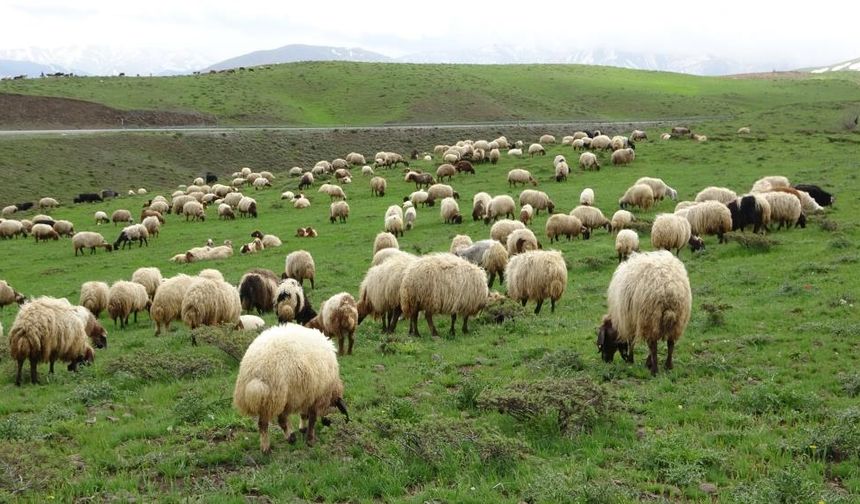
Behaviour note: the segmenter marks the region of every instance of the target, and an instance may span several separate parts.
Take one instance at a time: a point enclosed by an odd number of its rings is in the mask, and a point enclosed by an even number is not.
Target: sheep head
[[[704,242],[701,237],[692,234],[688,242],[688,243],[692,252],[695,252],[700,250],[704,250]]]
[[[584,240],[586,240],[590,239],[591,233],[589,228],[585,226],[582,226],[580,231],[582,235]]]
[[[599,351],[602,355],[602,359],[608,363],[613,361],[615,352],[618,350],[625,359],[628,349],[628,344],[625,342],[619,342],[617,330],[615,330],[608,315],[605,315],[601,325],[597,330],[597,339],[596,343]]]

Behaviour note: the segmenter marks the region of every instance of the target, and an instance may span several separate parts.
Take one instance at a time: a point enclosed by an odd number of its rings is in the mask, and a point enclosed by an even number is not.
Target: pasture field
[[[693,291],[693,318],[675,351],[675,369],[650,377],[641,344],[634,365],[601,362],[595,346],[595,330],[605,310],[605,291],[617,263],[613,236],[599,229],[590,239],[549,244],[543,232],[547,216],[542,212],[531,226],[546,248],[562,250],[568,265],[568,286],[554,313],[503,307],[512,318],[497,325],[488,315],[470,323],[471,334],[433,339],[422,319],[420,338],[411,338],[402,322],[393,336],[381,334],[379,321],[366,319],[357,332],[354,355],[340,359],[351,423],[336,414],[314,447],[291,445],[273,428],[271,456],[260,454],[255,420],[238,416],[230,403],[241,350],[253,336],[223,329],[203,331],[195,348],[184,325],[157,338],[146,314],[124,331],[102,316],[110,345],[77,374],[40,365],[40,384],[17,387],[5,337],[0,344],[0,501],[45,502],[181,501],[230,502],[724,502],[857,502],[860,498],[860,317],[857,310],[860,222],[858,133],[841,130],[838,121],[857,104],[856,85],[846,80],[769,83],[792,91],[782,102],[743,98],[735,119],[694,125],[710,141],[661,140],[653,127],[631,166],[613,167],[604,153],[599,173],[576,170],[577,155],[568,146],[549,146],[546,157],[516,159],[503,155],[499,165],[476,165],[477,175],[457,175],[451,184],[460,194],[462,225],[444,225],[436,208],[419,208],[416,227],[399,240],[403,251],[422,253],[448,250],[453,235],[488,238],[490,227],[470,219],[472,197],[477,191],[518,196],[522,188],[508,188],[506,173],[515,166],[530,169],[561,212],[576,207],[581,189],[594,188],[597,205],[610,217],[625,189],[641,176],[661,177],[688,200],[703,187],[719,184],[744,193],[761,175],[786,175],[795,183],[815,183],[837,194],[837,203],[802,229],[774,231],[763,241],[733,235],[728,245],[707,236],[705,252],[682,251]],[[285,255],[296,248],[311,251],[317,264],[316,289],[307,291],[314,306],[341,290],[357,295],[385,209],[414,190],[399,170],[376,170],[389,180],[385,197],[371,198],[367,178],[357,174],[345,187],[352,212],[348,224],[328,223],[328,198],[310,189],[311,208],[299,211],[278,198],[282,190],[295,190],[299,180],[287,177],[277,134],[265,134],[225,156],[237,165],[276,171],[275,187],[264,191],[246,190],[259,201],[260,218],[223,222],[210,207],[204,224],[169,215],[160,235],[144,247],[74,258],[69,239],[36,244],[31,239],[0,241],[0,277],[27,295],[67,297],[75,303],[83,281],[128,279],[138,266],[158,266],[166,277],[216,267],[234,284],[249,269],[262,266],[281,273]],[[90,162],[93,180],[114,167],[89,153],[139,157],[126,168],[128,184],[150,188],[150,193],[91,205],[64,205],[50,215],[74,221],[77,230],[97,230],[112,242],[120,231],[112,225],[94,226],[93,211],[127,208],[135,215],[153,194],[167,194],[209,169],[208,160],[230,149],[226,141],[196,141],[190,154],[166,156],[171,150],[191,149],[189,136],[171,137],[156,152],[123,137],[0,140],[3,169],[24,166],[21,177],[36,177],[48,193],[66,194]],[[178,265],[167,259],[209,239],[233,241],[237,255],[227,260]],[[255,228],[281,236],[285,246],[242,257],[237,250]],[[679,113],[699,114],[707,101],[671,88],[665,94],[678,93]],[[568,182],[554,183],[552,158],[561,152],[574,168]],[[44,164],[19,156],[22,148],[36,159],[48,159],[37,146],[67,148],[66,155]],[[675,207],[668,199],[649,212],[634,212],[643,223]],[[381,136],[360,150],[367,156],[391,148]],[[18,308],[8,305],[0,313],[7,334]],[[315,226],[318,239],[294,238],[298,226]],[[356,148],[327,145],[324,152],[342,156]],[[651,250],[647,224],[639,230],[643,250]],[[734,135],[739,126],[752,126],[749,138]],[[432,150],[433,142],[413,139],[419,150]],[[448,319],[436,316],[440,334],[447,331]],[[510,140],[536,141],[538,136],[507,135]],[[418,161],[416,167],[434,171],[438,163]],[[308,70],[305,77],[326,82],[325,75]],[[559,139],[571,131],[547,130]],[[385,120],[374,115],[356,123]]]

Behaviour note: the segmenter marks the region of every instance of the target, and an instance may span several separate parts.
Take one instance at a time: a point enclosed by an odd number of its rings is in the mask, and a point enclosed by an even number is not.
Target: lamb
[[[639,130],[633,130],[630,136],[630,140],[636,141],[640,141],[647,140],[647,135],[645,131]]]
[[[279,323],[283,323],[295,321],[301,324],[306,324],[317,315],[311,306],[311,304],[299,282],[294,279],[285,279],[279,285],[276,293],[275,304],[275,310]]]
[[[482,191],[477,193],[473,197],[473,210],[472,215],[474,221],[485,219],[489,204],[491,200],[491,196],[487,193]]]
[[[32,385],[38,383],[37,366],[39,362],[50,362],[49,372],[53,374],[54,362],[58,360],[69,362],[68,369],[76,372],[78,364],[94,361],[94,351],[88,342],[84,324],[68,300],[43,297],[39,297],[21,307],[9,332],[9,349],[11,357],[18,363],[15,385],[20,387],[24,360],[30,360],[30,377]]]
[[[617,210],[613,216],[610,223],[611,231],[616,234],[619,231],[628,227],[631,223],[635,221],[635,218],[632,213],[626,210]]]
[[[653,192],[655,201],[659,201],[664,199],[664,197],[668,195],[671,199],[676,200],[677,198],[677,191],[665,184],[665,183],[662,179],[649,177],[642,177],[636,181],[635,184],[645,184],[651,187]]]
[[[793,195],[783,192],[766,192],[761,195],[769,202],[771,213],[771,221],[779,224],[777,229],[795,227],[799,226],[805,229],[806,221],[805,215],[802,212],[802,208],[799,200]]]
[[[692,235],[701,236],[709,234],[717,234],[720,243],[726,243],[729,241],[723,234],[732,231],[732,224],[731,213],[726,205],[715,201],[706,201],[690,207],[686,211],[686,218],[690,223]]]
[[[300,194],[299,197],[294,200],[293,204],[294,208],[299,209],[305,209],[309,207],[310,206],[310,202],[307,198]]]
[[[50,225],[38,223],[39,224],[34,224],[30,231],[34,238],[36,242],[43,241],[50,239],[55,241],[59,239],[59,235]]]
[[[14,303],[20,305],[26,301],[25,297],[19,292],[14,289],[4,280],[0,280],[0,309],[7,305]]]
[[[633,162],[634,159],[636,159],[636,151],[629,147],[625,149],[619,149],[612,153],[612,164],[617,166],[618,165],[627,165]]]
[[[436,253],[418,258],[407,267],[400,288],[401,310],[404,317],[410,320],[410,335],[419,337],[418,326],[419,312],[423,311],[432,335],[438,336],[432,317],[436,314],[451,314],[450,336],[454,335],[457,315],[461,315],[463,319],[462,333],[468,333],[468,319],[482,310],[488,299],[487,275],[481,268],[450,253]]]
[[[766,198],[761,194],[756,193],[743,196],[732,202],[727,205],[730,211],[732,220],[732,230],[739,230],[744,231],[746,226],[753,225],[753,233],[764,232],[769,224],[771,219],[771,210],[770,205]]]
[[[706,142],[709,138],[705,135],[697,134],[693,133],[691,136],[692,139],[698,142]]]
[[[546,234],[552,243],[561,236],[566,236],[569,242],[574,237],[582,235],[583,239],[590,239],[590,230],[582,224],[579,218],[572,215],[560,214],[553,214],[547,220],[545,227]]]
[[[150,316],[156,325],[156,329],[155,336],[161,335],[162,326],[168,331],[170,331],[170,322],[181,319],[181,313],[182,301],[189,286],[190,286],[194,278],[187,275],[180,274],[164,281],[156,292],[150,310]]]
[[[314,176],[312,172],[302,173],[298,188],[300,191],[313,185],[314,181]]]
[[[335,223],[339,222],[344,223],[346,222],[349,215],[350,208],[347,202],[343,201],[337,201],[330,204],[330,222]]]
[[[241,302],[238,290],[233,286],[223,281],[199,277],[191,282],[182,300],[181,313],[182,320],[192,331],[200,326],[213,326],[223,324],[227,324],[234,327],[238,325],[241,312]],[[192,333],[192,345],[196,345],[196,336]]]
[[[261,239],[259,238],[254,238],[252,242],[243,245],[240,249],[240,254],[251,254],[259,252],[265,249]]]
[[[82,284],[80,291],[79,304],[87,309],[97,318],[100,316],[101,312],[106,310],[108,305],[109,291],[109,287],[105,282],[95,281],[89,281]]]
[[[589,188],[585,188],[581,193],[579,199],[580,205],[589,206],[594,206],[594,193],[593,189]]]
[[[600,170],[600,163],[595,153],[589,152],[583,152],[580,156],[579,161],[579,165],[581,169],[586,170]]]
[[[278,236],[270,234],[263,234],[260,230],[256,230],[251,233],[251,237],[261,239],[264,248],[269,248],[278,247],[282,246],[282,241]]]
[[[147,230],[148,234],[153,237],[157,237],[160,231],[161,224],[156,216],[149,216],[144,219],[141,223]]]
[[[402,217],[398,215],[390,215],[385,218],[384,227],[385,231],[392,234],[396,237],[397,236],[403,236],[404,232],[404,226]]]
[[[487,206],[487,211],[484,220],[485,224],[496,221],[499,217],[503,216],[514,219],[515,203],[512,197],[508,195],[498,195],[491,199]]]
[[[148,246],[148,240],[149,234],[147,229],[141,224],[134,224],[124,227],[112,248],[115,250],[122,248],[123,250],[127,246],[131,249],[131,242],[138,241],[140,248],[145,244]]]
[[[239,330],[248,331],[259,331],[265,327],[265,321],[261,317],[254,315],[240,315]]]
[[[358,324],[358,312],[356,302],[352,295],[346,292],[341,292],[331,297],[322,304],[318,315],[308,323],[307,327],[318,329],[329,338],[338,342],[338,355],[343,356],[345,340],[348,340],[348,348],[345,354],[352,355],[355,331]]]
[[[75,234],[74,225],[70,221],[66,220],[58,220],[52,225],[53,229],[57,232],[59,236],[66,236],[71,237]]]
[[[407,267],[418,258],[413,255],[393,249],[385,249],[375,255],[371,267],[367,272],[360,285],[357,305],[359,325],[369,314],[375,318],[382,318],[382,330],[385,334],[394,332],[400,313],[400,286]]]
[[[481,240],[470,245],[468,247],[460,248],[453,252],[455,255],[481,267],[489,276],[488,283],[488,287],[491,288],[497,275],[499,276],[500,283],[504,281],[504,271],[508,261],[508,253],[505,247],[495,240],[490,239],[488,240]]]
[[[511,299],[521,302],[524,307],[528,301],[536,301],[535,315],[539,314],[544,300],[549,298],[551,302],[551,311],[554,312],[556,302],[560,299],[565,291],[567,283],[567,268],[561,252],[555,251],[532,250],[512,257],[508,262],[505,272],[508,295]]]
[[[545,192],[530,189],[526,189],[520,193],[519,200],[520,205],[529,204],[534,208],[536,214],[540,214],[540,210],[545,210],[552,215],[555,207],[553,202]]]
[[[717,201],[725,205],[737,199],[737,194],[729,188],[709,186],[698,193],[695,199],[696,202]]]
[[[510,186],[514,186],[517,184],[521,184],[525,185],[529,183],[535,187],[538,183],[534,178],[529,171],[522,169],[513,169],[508,172],[507,180]]]
[[[385,178],[378,176],[374,176],[370,181],[371,194],[380,197],[384,196],[387,188],[387,182]]]
[[[313,290],[315,287],[314,279],[315,275],[315,264],[313,258],[310,253],[304,250],[296,250],[287,255],[285,261],[285,268],[283,278],[289,278],[297,280],[302,287],[305,279],[309,279]]]
[[[506,245],[509,257],[531,250],[535,250],[541,248],[537,238],[531,230],[526,228],[513,230],[507,237]]]
[[[112,212],[111,221],[114,223],[115,227],[117,223],[122,222],[129,223],[133,222],[132,216],[130,211],[124,209],[120,209]]]
[[[456,200],[452,197],[447,197],[442,200],[440,209],[440,213],[444,223],[458,224],[462,224],[462,216],[459,210],[459,206]]]
[[[583,225],[591,231],[599,227],[603,227],[608,231],[610,231],[610,223],[599,208],[581,205],[573,209],[569,214],[578,217]]]
[[[15,220],[4,220],[0,222],[0,238],[7,239],[14,237],[16,238],[20,235],[26,237],[27,233],[22,222]]]
[[[546,153],[545,149],[544,148],[541,144],[536,143],[529,145],[528,152],[531,158],[532,157],[537,154],[538,155],[545,155]]]
[[[502,244],[506,246],[508,237],[514,230],[525,229],[525,225],[521,222],[514,220],[504,219],[495,223],[491,228],[490,235],[491,239],[499,241]]]
[[[205,208],[200,202],[196,201],[188,201],[183,205],[182,212],[186,217],[186,222],[191,218],[195,219],[193,220],[205,221]]]
[[[639,240],[638,235],[635,231],[628,229],[622,229],[616,237],[615,245],[615,249],[618,254],[619,263],[625,260],[627,260],[631,253],[635,252],[639,252]]]
[[[239,284],[239,293],[241,306],[244,311],[249,312],[254,309],[261,315],[274,309],[279,280],[275,273],[267,269],[253,269],[241,277]]]
[[[146,289],[143,285],[134,282],[124,281],[117,281],[109,288],[107,310],[115,325],[119,322],[120,328],[124,328],[128,326],[129,315],[134,314],[134,322],[137,323],[137,316],[138,312],[148,310],[150,306],[150,301]]]
[[[251,216],[249,217],[257,218],[257,202],[252,198],[246,197],[242,197],[237,206],[238,211],[240,216],[245,217]]]
[[[404,217],[404,225],[406,230],[411,230],[414,226],[414,224],[417,218],[417,211],[412,205],[405,210]]]
[[[461,234],[455,236],[452,241],[449,252],[455,254],[458,250],[467,248],[473,244],[473,242],[470,236]]]
[[[323,417],[330,407],[336,407],[349,419],[343,399],[344,387],[339,375],[339,369],[333,343],[318,331],[291,324],[267,329],[252,342],[242,359],[234,390],[233,401],[234,407],[244,415],[258,418],[261,452],[269,454],[271,450],[267,426],[276,415],[289,443],[295,443],[295,434],[290,429],[289,414],[299,413],[308,419],[305,434],[306,443],[309,447],[316,442],[315,425],[318,417]]]
[[[608,312],[598,330],[597,345],[605,362],[612,362],[616,350],[621,350],[622,357],[629,362],[633,363],[633,349],[636,342],[641,341],[649,345],[649,355],[646,364],[654,376],[658,372],[657,353],[657,343],[662,340],[667,341],[667,356],[664,367],[668,370],[673,368],[672,356],[675,344],[682,336],[690,319],[692,298],[688,275],[683,263],[666,250],[631,255],[630,259],[620,264],[613,275],[607,293]]]
[[[566,181],[570,171],[569,165],[565,161],[558,163],[555,167],[555,178],[556,182]]]
[[[0,215],[4,218],[12,216],[12,215],[18,211],[18,208],[14,205],[10,205],[5,207],[0,211]]]
[[[444,180],[445,177],[448,177],[449,182],[456,173],[457,175],[457,170],[454,165],[447,163],[440,165],[437,169],[436,174],[436,178],[440,181]]]
[[[672,136],[670,133],[663,133],[660,135],[660,139],[664,141],[669,140],[673,137]]]
[[[373,248],[373,254],[375,255],[378,251],[386,248],[390,248],[399,249],[399,245],[396,236],[391,233],[387,232],[380,232],[375,238]]]
[[[142,267],[135,270],[130,281],[143,285],[146,290],[148,298],[151,302],[159,287],[163,282],[162,274],[158,268],[154,267]]]
[[[646,211],[650,210],[654,203],[654,193],[650,186],[645,184],[636,184],[631,186],[619,200],[619,206],[623,209],[629,206],[637,206]]]
[[[53,198],[48,197],[44,197],[39,200],[38,204],[38,208],[42,209],[49,208],[55,208],[59,206],[59,204],[57,200]]]
[[[534,218],[535,212],[534,208],[529,204],[524,204],[521,208],[519,219],[524,225],[528,226]]]
[[[517,157],[521,157],[523,153],[521,148],[512,148],[507,151],[508,156]]]

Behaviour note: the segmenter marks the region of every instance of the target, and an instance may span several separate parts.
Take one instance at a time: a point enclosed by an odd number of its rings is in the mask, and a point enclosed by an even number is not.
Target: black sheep
[[[250,312],[253,308],[261,315],[266,312],[272,311],[274,307],[274,289],[278,282],[277,276],[269,270],[261,269],[256,269],[251,271],[242,278],[239,288],[240,298],[243,310]]]
[[[821,206],[831,206],[835,199],[834,196],[820,188],[819,186],[811,184],[798,184],[793,187],[800,191],[806,192]]]
[[[212,172],[206,172],[205,176],[205,180],[207,184],[211,184],[216,183],[218,179],[217,175]]]
[[[16,203],[15,206],[16,207],[18,211],[24,211],[28,210],[34,206],[34,202],[24,202],[22,203]]]
[[[97,193],[81,193],[73,199],[73,203],[85,203],[102,202],[103,198]]]

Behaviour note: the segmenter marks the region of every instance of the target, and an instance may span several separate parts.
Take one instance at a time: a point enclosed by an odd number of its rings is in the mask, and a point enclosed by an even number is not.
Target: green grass
[[[66,97],[93,101],[121,109],[192,110],[212,114],[224,125],[309,125],[318,126],[473,122],[477,121],[622,120],[732,115],[814,103],[816,107],[857,101],[857,78],[850,72],[808,76],[792,79],[727,79],[580,65],[432,65],[313,62],[281,65],[241,72],[174,77],[100,77],[61,79],[34,79],[0,82],[0,92]]]
[[[602,154],[602,171],[573,174],[565,184],[551,181],[553,156],[562,152],[575,165],[576,154],[558,145],[542,158],[502,161],[454,179],[463,213],[469,215],[474,192],[520,194],[506,185],[505,173],[516,166],[531,170],[562,212],[574,207],[584,186],[595,189],[597,206],[610,216],[625,188],[642,175],[662,177],[687,200],[707,185],[724,185],[743,193],[759,176],[778,174],[833,189],[839,199],[825,217],[811,217],[808,228],[770,233],[771,248],[721,245],[708,236],[704,253],[681,252],[693,287],[693,318],[676,350],[675,369],[652,378],[644,366],[644,349],[638,348],[635,365],[602,363],[594,345],[595,329],[605,309],[605,291],[616,263],[612,236],[600,230],[588,241],[559,242],[568,264],[569,285],[555,312],[526,313],[500,325],[474,321],[472,334],[433,340],[421,321],[422,338],[409,338],[402,322],[395,336],[381,335],[378,321],[367,319],[357,332],[355,354],[340,360],[352,422],[321,429],[317,446],[288,445],[278,430],[272,430],[272,455],[260,455],[255,420],[239,417],[230,404],[238,362],[211,344],[192,347],[186,327],[155,339],[147,315],[122,332],[105,319],[111,345],[77,374],[40,368],[41,385],[14,387],[14,365],[3,348],[0,356],[0,500],[33,501],[113,500],[238,502],[247,500],[517,502],[564,502],[711,501],[706,483],[714,486],[720,502],[856,502],[860,493],[860,454],[858,273],[860,226],[855,132],[838,132],[841,107],[820,96],[820,103],[749,110],[743,121],[705,122],[696,127],[711,138],[704,144],[682,141],[640,143],[634,165],[615,169]],[[298,183],[284,174],[289,165],[258,162],[276,158],[265,144],[287,140],[271,132],[259,137],[153,137],[152,143],[114,135],[98,140],[66,139],[54,143],[69,148],[69,173],[48,163],[38,175],[46,186],[60,189],[80,173],[82,145],[114,156],[168,159],[130,177],[128,184],[166,193],[205,170],[224,151],[220,170],[276,167],[276,187],[252,194],[260,201],[260,219],[219,222],[211,208],[206,223],[187,223],[173,215],[149,247],[73,258],[69,240],[35,245],[31,240],[2,241],[0,276],[28,295],[65,296],[75,302],[82,281],[128,279],[137,266],[158,266],[166,276],[215,266],[232,282],[253,266],[282,271],[285,253],[302,247],[312,253],[317,265],[317,289],[308,293],[314,305],[344,289],[354,295],[370,261],[373,236],[381,229],[384,210],[413,190],[398,170],[380,171],[390,182],[385,198],[370,198],[367,178],[357,175],[347,190],[352,215],[345,226],[328,223],[328,200],[312,190],[312,208],[298,212],[277,197]],[[284,238],[283,247],[217,262],[175,265],[167,259],[210,238],[245,243],[256,228]],[[417,227],[400,240],[402,250],[418,253],[447,250],[455,233],[487,238],[490,228],[470,220],[458,226],[442,225],[437,208],[419,209]],[[63,206],[52,214],[115,239],[118,229],[93,225],[92,212],[126,207],[136,214],[145,198],[136,195],[97,205]],[[26,147],[22,161],[41,158],[34,140],[6,140],[1,160]],[[540,413],[523,417],[512,404],[540,400],[548,405]],[[315,240],[293,238],[294,228],[311,225],[321,232]],[[654,211],[636,214],[643,221],[674,208],[674,202],[663,201]],[[358,150],[369,154],[389,146],[382,137]],[[0,319],[8,332],[17,309],[6,306]],[[415,137],[410,142],[426,151],[437,141]],[[329,149],[343,155],[354,147],[347,143],[317,148]],[[752,139],[736,138],[735,129],[750,124]],[[546,216],[542,213],[531,227],[542,238]],[[582,396],[602,398],[599,406],[583,404]],[[652,249],[646,232],[640,234],[643,250]],[[101,177],[107,169],[98,164],[92,176]],[[417,162],[421,169],[435,169],[435,163]],[[440,333],[449,322],[438,316]]]

